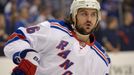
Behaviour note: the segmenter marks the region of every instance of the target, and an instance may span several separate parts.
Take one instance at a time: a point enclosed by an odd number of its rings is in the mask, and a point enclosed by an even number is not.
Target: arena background
[[[100,2],[101,6],[102,19],[101,20],[99,24],[99,30],[94,33],[96,36],[97,41],[99,41],[104,47],[107,51],[111,59],[111,68],[110,75],[134,75],[134,4],[133,0],[97,0]],[[12,70],[15,65],[13,64],[12,60],[5,57],[3,51],[3,47],[8,38],[8,36],[12,34],[17,28],[21,26],[26,27],[30,26],[35,25],[40,22],[51,19],[55,19],[64,20],[65,17],[69,15],[70,3],[71,5],[72,0],[0,0],[0,75],[10,75]]]

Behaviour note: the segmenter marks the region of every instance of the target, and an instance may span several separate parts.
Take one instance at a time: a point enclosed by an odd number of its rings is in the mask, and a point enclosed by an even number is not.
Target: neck
[[[89,35],[83,35],[79,33],[76,31],[75,31],[77,38],[83,42],[90,42],[89,37],[90,33]]]

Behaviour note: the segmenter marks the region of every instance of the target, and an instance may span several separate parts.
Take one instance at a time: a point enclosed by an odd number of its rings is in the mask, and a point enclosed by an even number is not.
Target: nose
[[[92,19],[91,15],[88,15],[87,18],[88,21],[91,21]]]

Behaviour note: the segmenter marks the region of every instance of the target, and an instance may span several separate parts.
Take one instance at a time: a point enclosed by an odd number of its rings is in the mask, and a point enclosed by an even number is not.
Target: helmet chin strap
[[[74,31],[76,34],[78,39],[84,42],[90,41],[89,40],[89,35],[91,34],[85,35],[81,34],[75,30]]]

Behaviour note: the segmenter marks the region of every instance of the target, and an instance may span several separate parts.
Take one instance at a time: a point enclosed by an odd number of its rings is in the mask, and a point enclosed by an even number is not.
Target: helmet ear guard
[[[101,19],[101,11],[98,11],[98,21],[102,20]]]

